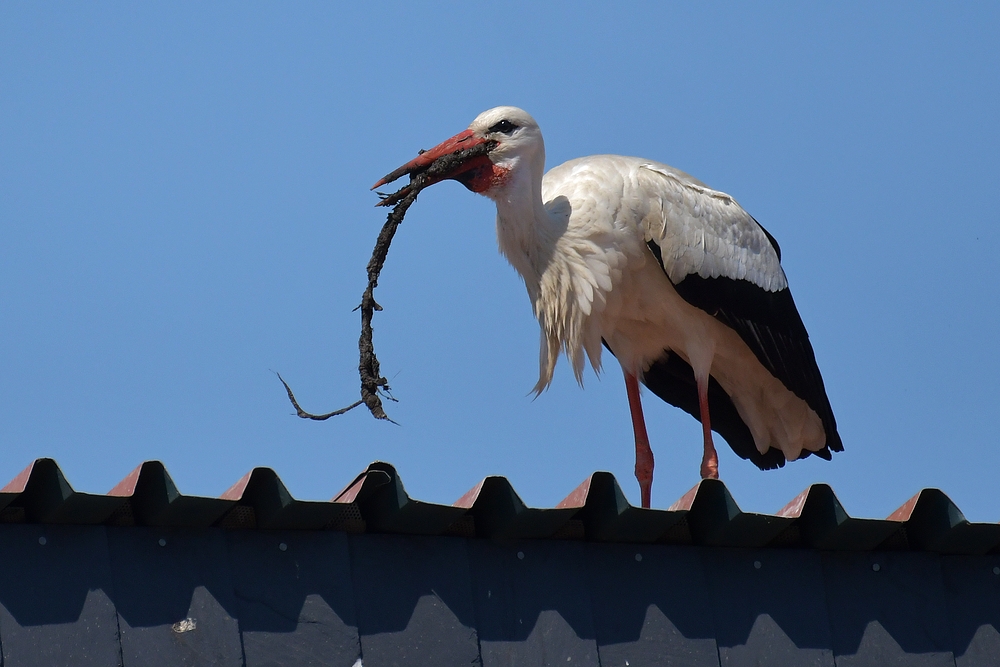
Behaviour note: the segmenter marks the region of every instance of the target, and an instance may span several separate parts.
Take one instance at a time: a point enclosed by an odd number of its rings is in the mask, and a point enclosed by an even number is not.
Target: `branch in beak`
[[[472,137],[469,130],[431,149],[422,153],[418,157],[387,175],[373,186],[372,189],[391,182],[406,174],[410,174],[410,183],[397,191],[382,198],[376,206],[391,206],[398,202],[414,189],[418,191],[443,180],[452,178],[460,180],[462,175],[489,161],[487,155],[498,143],[493,140],[485,140]]]

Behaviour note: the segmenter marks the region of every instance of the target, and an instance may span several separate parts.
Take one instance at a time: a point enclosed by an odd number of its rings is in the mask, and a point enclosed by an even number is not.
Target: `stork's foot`
[[[626,371],[625,380],[635,438],[636,459],[635,470],[635,475],[640,487],[642,508],[649,508],[651,501],[651,488],[654,465],[654,459],[650,446],[642,412],[638,380],[636,376]]]
[[[719,479],[719,462],[717,450],[715,449],[710,430],[705,428],[704,453],[700,471],[702,479]]]
[[[700,471],[702,479],[719,479],[718,469],[719,465],[718,455],[713,442],[709,410],[708,395],[708,377],[698,379],[698,387],[700,414],[702,424],[704,443],[704,453]]]
[[[637,442],[636,452],[635,476],[640,486],[641,500],[641,506],[649,509],[651,501],[651,488],[653,476],[654,462],[652,453],[647,442],[644,448]]]
[[[700,470],[702,480],[703,479],[719,479],[719,474],[718,470],[719,466],[717,453],[713,449],[711,457],[707,454],[703,459]]]

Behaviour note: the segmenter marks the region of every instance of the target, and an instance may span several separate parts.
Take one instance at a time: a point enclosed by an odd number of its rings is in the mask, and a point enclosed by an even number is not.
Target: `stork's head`
[[[537,123],[528,113],[516,107],[500,106],[483,112],[462,132],[434,147],[387,175],[374,185],[373,190],[406,174],[414,175],[426,170],[438,159],[487,142],[491,145],[487,153],[473,156],[451,165],[447,171],[433,178],[430,183],[451,179],[459,181],[469,189],[495,199],[516,182],[525,179],[540,178],[544,167],[544,143]]]

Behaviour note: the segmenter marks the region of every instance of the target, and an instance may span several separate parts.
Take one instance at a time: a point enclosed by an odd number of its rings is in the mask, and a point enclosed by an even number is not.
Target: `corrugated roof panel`
[[[825,484],[813,484],[777,513],[781,516],[796,519],[803,546],[827,550],[864,551],[876,549],[904,528],[894,521],[853,518],[848,515],[830,487]]]
[[[396,470],[389,463],[374,462],[330,501],[305,501],[294,498],[273,469],[255,468],[218,498],[182,495],[160,461],[143,462],[105,496],[74,491],[55,461],[45,458],[35,460],[0,491],[0,523],[41,523],[45,524],[244,528],[298,530],[327,530],[414,535],[447,535],[498,539],[573,540],[625,543],[690,544],[725,547],[794,547],[835,551],[912,550],[951,554],[981,555],[1000,552],[1000,523],[971,523],[945,494],[936,489],[923,489],[885,520],[849,517],[829,485],[811,485],[775,515],[743,512],[722,481],[702,480],[667,510],[643,509],[630,505],[613,474],[594,472],[554,508],[528,508],[505,477],[487,477],[451,506],[410,499]]]
[[[181,495],[162,463],[158,461],[146,461],[136,468],[109,492],[108,496],[122,498],[126,500],[109,523],[120,525],[191,527],[209,527],[216,523],[222,516],[233,508],[234,503],[230,500]]]
[[[371,531],[423,535],[439,535],[447,532],[467,513],[464,509],[446,505],[435,504],[411,499],[406,492],[393,466],[383,462],[374,462],[366,470],[366,479],[380,480],[369,484],[370,490],[358,496],[362,516]]]
[[[515,539],[543,539],[556,537],[577,512],[576,508],[535,509],[527,507],[520,498],[507,479],[503,477],[493,476],[486,478],[455,502],[455,507],[467,510],[474,519],[476,537]]]
[[[629,504],[615,477],[609,472],[595,472],[562,501],[556,507],[578,510],[576,518],[583,521],[586,539],[595,541],[645,543],[663,542],[670,543],[691,543],[691,538],[686,521],[687,509],[665,511],[640,508]]]
[[[927,551],[979,555],[986,554],[1000,545],[1000,524],[971,524],[959,509],[941,490],[930,488],[921,491],[890,515],[889,519],[906,522],[908,539],[914,548]]]
[[[43,523],[84,525],[105,523],[115,512],[120,510],[124,500],[115,497],[80,493],[73,490],[55,461],[47,457],[35,460],[0,491],[6,503],[0,520],[13,523]]]
[[[343,503],[303,501],[294,499],[276,473],[271,468],[259,467],[254,469],[226,491],[221,497],[245,509],[238,520],[252,523],[251,527],[261,529],[286,529],[317,530],[337,527],[348,518],[350,511]],[[230,521],[232,527],[244,527]]]
[[[754,547],[767,546],[793,525],[794,520],[787,517],[742,512],[724,484],[719,480],[703,479],[669,509],[688,511],[687,520],[695,543],[711,546]]]

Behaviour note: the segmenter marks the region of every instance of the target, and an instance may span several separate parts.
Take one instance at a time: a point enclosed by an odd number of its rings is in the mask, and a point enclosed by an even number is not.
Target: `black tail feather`
[[[712,430],[720,434],[740,458],[749,460],[762,470],[776,469],[785,466],[785,457],[781,449],[771,448],[763,454],[758,451],[750,430],[739,415],[733,402],[716,380],[710,377],[708,396]],[[700,421],[700,412],[696,380],[691,366],[678,355],[667,352],[643,374],[642,381],[659,398],[683,410]],[[803,457],[810,453],[803,450]],[[822,458],[829,458],[829,452]]]

